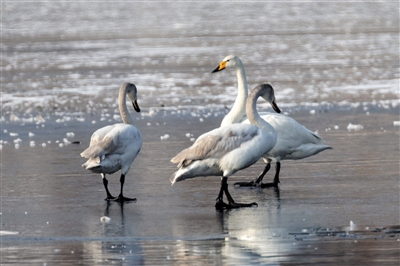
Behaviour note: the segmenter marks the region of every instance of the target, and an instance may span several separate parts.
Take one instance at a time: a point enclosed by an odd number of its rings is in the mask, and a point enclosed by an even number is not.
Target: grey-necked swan
[[[137,89],[134,84],[126,83],[120,87],[118,100],[120,113],[124,123],[119,123],[101,128],[94,132],[91,138],[90,145],[86,150],[81,153],[81,157],[88,158],[88,161],[82,165],[82,167],[95,173],[100,173],[103,179],[103,184],[107,194],[106,200],[112,200],[121,202],[126,201],[135,201],[137,198],[128,198],[123,196],[123,188],[125,180],[125,176],[129,170],[132,163],[138,154],[142,146],[142,137],[140,132],[135,126],[133,118],[130,115],[126,103],[126,95],[131,100],[135,111],[140,112],[139,106],[137,102]],[[113,174],[121,169],[120,184],[121,184],[119,197],[113,197],[108,189],[108,181],[105,174]]]
[[[277,187],[279,185],[280,161],[287,159],[302,159],[317,154],[322,151],[328,149],[332,149],[330,145],[325,145],[323,139],[319,136],[306,128],[293,119],[284,115],[268,112],[260,117],[273,126],[277,134],[277,141],[275,147],[262,158],[266,164],[262,173],[254,181],[246,182],[239,182],[234,184],[238,186]],[[245,110],[244,106],[248,93],[248,86],[244,67],[239,57],[233,55],[229,55],[222,60],[216,69],[211,72],[214,73],[229,68],[235,69],[238,83],[238,95],[234,104],[230,112],[226,115],[221,124],[223,126],[234,123],[250,123],[244,118]],[[271,162],[276,162],[276,171],[273,183],[262,183],[262,179],[269,170]],[[268,101],[276,112],[281,113],[276,104],[273,90],[270,84],[264,84],[256,87],[262,86],[270,87],[272,94]]]
[[[233,174],[237,171],[248,167],[258,161],[260,158],[274,147],[277,139],[275,131],[268,123],[261,119],[256,109],[256,102],[258,97],[270,97],[270,93],[263,87],[259,87],[258,91],[254,91],[247,101],[246,110],[247,115],[251,124],[233,124],[221,127],[205,133],[198,138],[192,146],[182,151],[172,158],[170,162],[178,164],[179,170],[171,176],[170,181],[172,184],[190,178],[201,176],[221,176],[221,185],[215,206],[217,209],[247,207],[256,206],[256,203],[235,203],[228,190],[227,180],[229,176]],[[227,198],[228,203],[223,202],[223,196],[224,192]],[[262,124],[261,128],[253,124]]]

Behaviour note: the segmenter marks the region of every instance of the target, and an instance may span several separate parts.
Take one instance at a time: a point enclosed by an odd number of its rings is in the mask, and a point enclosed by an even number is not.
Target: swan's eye
[[[231,60],[226,60],[226,62],[229,62]]]

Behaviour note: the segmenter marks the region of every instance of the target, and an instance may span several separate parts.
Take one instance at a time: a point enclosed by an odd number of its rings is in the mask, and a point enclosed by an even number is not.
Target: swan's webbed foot
[[[112,198],[112,201],[121,202],[134,202],[138,200],[136,198],[132,198],[124,197],[123,195],[119,195],[119,196],[114,198],[113,200]]]
[[[112,201],[116,199],[117,199],[117,197],[113,197],[111,194],[106,196],[108,197],[103,200],[107,201]]]
[[[238,182],[234,183],[234,185],[232,186],[237,187],[258,187],[260,186],[258,182],[257,184],[257,182],[253,180],[254,181],[246,182]]]
[[[278,188],[278,185],[279,181],[277,182],[275,182],[261,183],[257,185],[261,188],[269,188],[273,187],[274,188]]]
[[[238,188],[239,187],[244,187],[261,188],[270,188],[272,187],[277,188],[279,183],[280,183],[279,180],[271,182],[266,183],[258,182],[254,180],[253,181],[247,182],[238,182],[234,183],[234,187]]]
[[[215,207],[217,210],[232,209],[240,208],[245,207],[256,207],[259,205],[255,202],[251,203],[238,203],[232,202],[228,203],[228,204],[222,201],[223,200],[218,200],[215,205]]]

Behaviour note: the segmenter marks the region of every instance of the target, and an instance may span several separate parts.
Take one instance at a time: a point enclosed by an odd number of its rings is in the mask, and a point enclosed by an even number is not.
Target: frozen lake
[[[231,3],[214,1],[197,3],[68,2],[2,3],[1,147],[1,264],[62,265],[139,265],[224,264],[228,265],[271,264],[372,264],[398,265],[400,257],[399,154],[399,3]],[[168,160],[192,143],[186,134],[190,133],[195,138],[207,131],[217,127],[237,95],[236,75],[230,69],[211,75],[212,71],[227,54],[236,54],[244,62],[250,89],[261,83],[272,83],[281,110],[312,130],[319,133],[333,149],[300,161],[282,161],[280,189],[234,189],[233,182],[253,179],[264,168],[261,162],[237,173],[228,179],[232,196],[239,202],[257,202],[259,207],[219,212],[214,207],[220,184],[219,178],[212,177],[192,179],[170,186],[169,177],[177,169]],[[91,134],[98,128],[121,121],[117,109],[117,92],[123,81],[137,84],[142,112],[138,117],[137,125],[144,137],[143,147],[126,178],[124,195],[139,199],[134,203],[107,203],[100,175],[92,174],[80,167],[85,160],[78,155],[88,146]],[[115,194],[119,187],[119,173],[109,177],[111,192]],[[362,130],[348,130],[349,123],[362,126]],[[264,101],[259,101],[259,110],[270,110]],[[100,222],[102,215],[112,218],[108,223]],[[273,170],[264,178],[272,181]]]

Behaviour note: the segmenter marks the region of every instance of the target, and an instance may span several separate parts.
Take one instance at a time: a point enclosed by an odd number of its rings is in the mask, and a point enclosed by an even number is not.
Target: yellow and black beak
[[[274,110],[278,113],[282,113],[281,112],[276,103],[275,100],[271,102],[271,105]]]
[[[218,67],[214,69],[211,73],[219,72],[220,71],[225,69],[226,67],[226,65],[227,61],[223,61],[217,66]]]
[[[140,112],[140,109],[138,104],[136,100],[134,101],[132,101],[133,106],[135,110],[135,111]]]

